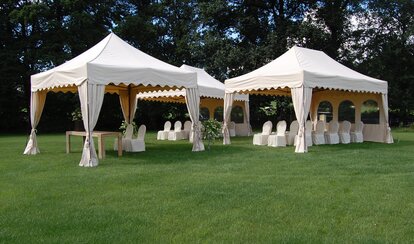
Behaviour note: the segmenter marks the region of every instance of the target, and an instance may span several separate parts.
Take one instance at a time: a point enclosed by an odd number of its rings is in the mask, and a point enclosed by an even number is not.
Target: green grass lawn
[[[209,242],[271,242],[320,243],[353,242],[374,243],[393,242],[406,243],[414,241],[414,132],[394,131],[395,144],[364,143],[360,144],[312,146],[307,154],[295,154],[293,147],[281,148],[258,147],[253,146],[249,137],[232,139],[232,145],[224,146],[218,140],[210,151],[191,153],[191,144],[184,142],[155,141],[155,133],[147,133],[147,151],[143,153],[126,153],[119,159],[111,149],[113,140],[107,140],[107,157],[95,168],[83,168],[78,166],[81,155],[81,138],[73,138],[74,153],[65,154],[65,138],[63,134],[50,135],[38,134],[41,154],[33,156],[22,155],[27,136],[0,136],[0,242],[30,243],[37,242],[71,243],[76,242],[139,242],[174,242],[178,243]]]

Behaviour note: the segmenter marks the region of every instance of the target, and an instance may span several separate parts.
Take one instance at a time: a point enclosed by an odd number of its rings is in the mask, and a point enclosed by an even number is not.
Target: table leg
[[[102,159],[103,158],[102,151],[101,142],[102,144],[102,139],[101,135],[98,135],[98,155],[99,159]]]
[[[120,135],[118,135],[118,157],[122,156],[123,149],[122,146],[122,136]]]
[[[66,153],[69,154],[70,152],[70,148],[71,150],[70,145],[70,136],[67,132],[66,135]]]

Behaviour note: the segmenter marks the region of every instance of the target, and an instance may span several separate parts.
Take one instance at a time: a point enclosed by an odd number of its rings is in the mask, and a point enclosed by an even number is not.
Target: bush
[[[210,120],[203,121],[202,124],[203,126],[202,131],[203,139],[208,141],[208,150],[210,150],[210,146],[214,141],[215,139],[220,137],[221,135],[221,130],[222,126],[221,123],[214,119],[208,119]]]

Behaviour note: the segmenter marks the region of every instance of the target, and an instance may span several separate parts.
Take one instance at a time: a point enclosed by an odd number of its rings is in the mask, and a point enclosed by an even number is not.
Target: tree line
[[[2,0],[0,4],[0,132],[25,132],[30,126],[29,117],[30,75],[52,68],[78,55],[104,38],[109,32],[113,32],[137,48],[157,58],[177,66],[184,64],[201,67],[221,81],[225,79],[246,73],[259,67],[278,57],[294,45],[321,50],[345,65],[360,72],[389,82],[389,99],[392,121],[396,123],[413,121],[414,112],[414,1],[408,0],[230,0],[124,0],[103,1],[82,0]],[[79,104],[77,94],[48,94],[44,112],[38,129],[45,131],[60,131],[71,127],[70,114]],[[139,102],[136,121],[150,125],[150,129],[155,129],[165,119],[182,119],[185,115],[185,105],[167,104],[152,102]],[[116,129],[120,125],[122,118],[117,95],[106,95],[98,128]],[[252,123],[260,122],[266,117],[259,108],[268,105],[276,100],[285,105],[287,99],[251,96]],[[281,107],[280,113],[286,113],[286,109]]]

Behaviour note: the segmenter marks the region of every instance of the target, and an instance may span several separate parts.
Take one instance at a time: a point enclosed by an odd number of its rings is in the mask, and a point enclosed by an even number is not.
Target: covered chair
[[[183,139],[182,138],[182,125],[181,121],[176,121],[174,124],[174,131],[170,131],[168,134],[168,140],[172,140],[174,141]]]
[[[230,137],[235,137],[236,135],[236,125],[234,121],[231,121],[229,125],[229,129]]]
[[[318,145],[326,144],[325,143],[325,138],[324,134],[325,130],[325,122],[321,120],[320,120],[318,121],[317,121],[315,130],[312,134],[313,144]]]
[[[278,122],[276,128],[277,126],[277,129],[276,134],[271,134],[268,138],[268,146],[277,147],[285,147],[286,145],[286,128],[287,126],[286,121],[283,120]]]
[[[350,122],[345,120],[345,121],[342,122],[340,127],[339,134],[340,143],[345,144],[349,144],[351,140],[350,135],[351,124]]]
[[[128,124],[127,129],[126,127],[125,133],[122,139],[122,149],[125,151],[127,151],[128,146],[130,146],[130,142],[132,139],[134,131],[134,128],[132,124]],[[118,149],[118,141],[117,137],[114,141],[114,150],[117,151]]]
[[[272,125],[273,126],[271,121],[268,121],[264,123],[262,129],[262,133],[255,134],[253,138],[253,145],[267,145],[268,141],[268,138],[271,133],[272,129]]]
[[[138,134],[136,139],[132,139],[130,142],[130,145],[127,151],[130,152],[140,152],[145,151],[145,141],[146,127],[145,125],[141,125],[138,130]]]
[[[287,145],[294,145],[296,135],[298,134],[299,126],[298,122],[299,121],[295,120],[291,122],[290,127],[288,132],[287,130],[286,137],[287,141]]]
[[[157,140],[166,140],[168,139],[168,135],[171,129],[171,123],[170,121],[166,121],[164,125],[164,129],[162,131],[158,131],[157,136]]]
[[[338,133],[339,125],[337,121],[330,121],[329,124],[328,130],[329,131],[325,132],[325,138],[326,144],[338,144],[339,142],[339,137]]]
[[[184,123],[184,127],[182,133],[182,139],[189,139],[189,137],[191,129],[191,121],[185,121]]]
[[[362,143],[364,141],[363,136],[363,129],[364,125],[362,121],[359,121],[355,123],[355,130],[350,133],[351,137],[351,142],[356,143]]]

